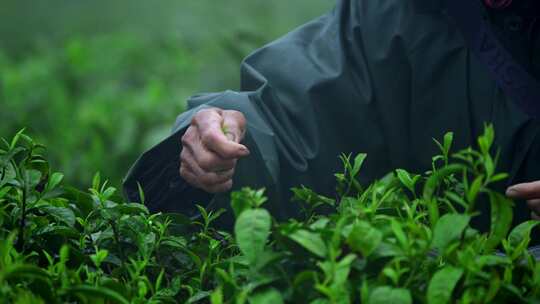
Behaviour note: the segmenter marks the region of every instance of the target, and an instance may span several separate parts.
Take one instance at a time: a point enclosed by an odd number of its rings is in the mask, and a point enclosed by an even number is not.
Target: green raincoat
[[[361,182],[367,183],[397,168],[423,173],[430,168],[432,156],[438,152],[432,138],[440,139],[448,130],[455,133],[455,150],[472,145],[481,133],[485,122],[493,122],[496,134],[496,145],[502,149],[499,170],[512,174],[507,185],[520,182],[540,180],[540,123],[520,111],[496,85],[486,69],[467,48],[460,32],[436,0],[340,0],[334,10],[258,50],[245,59],[241,67],[241,90],[198,95],[189,100],[189,110],[178,117],[171,136],[141,156],[130,171],[125,181],[125,192],[130,199],[137,200],[137,181],[143,186],[149,208],[154,211],[193,213],[195,203],[207,203],[212,197],[188,186],[179,176],[180,139],[195,113],[204,107],[216,107],[241,111],[248,120],[245,142],[252,155],[239,161],[234,180],[234,190],[245,186],[266,187],[270,200],[265,206],[280,220],[298,215],[298,206],[289,201],[291,187],[304,185],[324,194],[333,196],[335,181],[333,174],[342,169],[338,156],[342,153],[367,153],[368,157],[361,172]],[[530,213],[524,202],[515,205],[515,224],[530,219]],[[210,207],[227,208],[229,193],[214,196]],[[480,229],[488,227],[488,206],[479,219]]]

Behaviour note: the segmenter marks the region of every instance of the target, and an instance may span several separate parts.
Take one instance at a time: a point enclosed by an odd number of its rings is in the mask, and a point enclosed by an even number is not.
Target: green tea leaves
[[[411,175],[406,171],[402,169],[397,169],[396,172],[398,178],[405,187],[413,194],[415,194],[415,186],[420,177],[419,175],[415,175],[411,177]]]
[[[264,195],[264,189],[257,190],[253,190],[248,188],[245,188],[240,191],[234,192],[231,195],[231,206],[236,217],[238,218],[242,212],[250,208],[257,208],[261,206],[268,199]]]
[[[530,236],[533,229],[539,225],[540,225],[540,221],[531,220],[520,224],[513,229],[510,233],[508,237],[507,242],[503,242],[506,252],[510,255],[513,260],[522,255],[523,252],[525,251],[531,240]]]
[[[47,183],[46,190],[46,191],[50,191],[57,187],[61,182],[64,176],[62,173],[60,173],[56,172],[52,174]]]
[[[452,293],[463,273],[464,270],[450,266],[447,266],[442,269],[436,272],[433,276],[429,284],[427,292],[427,300],[428,304],[445,304],[450,302]]]
[[[264,190],[243,189],[232,194],[231,205],[233,212],[227,213],[211,204],[205,207],[196,205],[197,215],[167,214],[151,214],[144,205],[126,202],[97,174],[88,193],[65,185],[60,188],[62,174],[50,172],[41,155],[34,154],[28,146],[32,141],[21,135],[13,150],[0,151],[0,292],[10,303],[20,299],[42,299],[48,303],[76,302],[93,303],[245,303],[402,303],[426,303],[535,302],[540,294],[540,264],[527,249],[531,239],[531,232],[540,222],[530,221],[520,224],[509,233],[513,216],[511,200],[491,189],[492,183],[506,176],[495,172],[497,159],[469,148],[448,157],[452,136],[447,135],[440,147],[442,154],[433,159],[431,171],[416,176],[400,168],[369,185],[361,185],[357,179],[365,155],[343,157],[345,172],[338,174],[338,193],[328,198],[307,187],[294,188],[291,207],[303,211],[303,217],[279,221],[261,207],[265,202]],[[490,198],[491,231],[487,234],[470,226],[472,218],[478,215],[480,198]],[[235,220],[233,233],[215,228],[219,220]],[[492,136],[488,132],[481,141],[485,153],[490,151]],[[493,252],[502,244],[504,255]],[[420,197],[415,191],[423,187]]]
[[[512,217],[513,213],[512,206],[512,201],[501,194],[489,192],[489,196],[491,205],[491,228],[489,236],[485,246],[487,252],[488,252],[496,248],[505,237],[510,229],[512,222]]]
[[[250,209],[241,213],[236,222],[234,229],[237,243],[242,253],[246,256],[250,263],[254,263],[263,251],[270,233],[271,223],[271,218],[269,213],[264,209]]]
[[[266,290],[258,292],[254,294],[249,297],[249,303],[252,304],[280,304],[284,303],[280,292],[273,288],[271,288]]]
[[[485,125],[484,132],[484,134],[478,138],[477,142],[480,149],[480,152],[484,155],[488,155],[494,140],[494,130],[493,125],[489,124],[491,125]]]
[[[73,211],[71,209],[63,207],[45,206],[40,206],[39,210],[46,213],[53,217],[56,221],[62,222],[66,224],[70,227],[73,227],[75,223],[75,215]]]
[[[432,247],[439,250],[442,254],[447,247],[453,242],[461,238],[462,235],[470,220],[470,218],[468,215],[458,214],[446,214],[440,218],[435,227],[433,234]]]
[[[388,286],[382,286],[374,289],[369,297],[368,304],[390,304],[388,303],[397,304],[412,304],[412,297],[409,290],[402,288],[395,288]]]
[[[111,289],[104,287],[97,287],[85,285],[80,285],[74,286],[66,290],[66,294],[72,294],[76,296],[83,297],[83,299],[90,300],[91,303],[99,299],[110,301],[113,303],[125,304],[129,304],[129,301],[119,293]]]
[[[347,243],[353,250],[361,252],[364,257],[368,257],[379,245],[382,241],[383,235],[380,231],[372,226],[367,222],[363,221],[359,221],[353,225],[352,231],[350,233],[347,239]]]
[[[290,238],[312,253],[319,257],[324,258],[327,253],[327,249],[326,245],[322,239],[319,234],[308,231],[309,230],[300,229],[289,235],[289,239]]]

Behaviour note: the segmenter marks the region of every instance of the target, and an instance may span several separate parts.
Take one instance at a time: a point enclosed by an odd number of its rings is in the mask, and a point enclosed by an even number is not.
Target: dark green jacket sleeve
[[[155,194],[146,197],[154,208],[181,211],[191,204],[190,197],[171,191],[166,186],[177,174],[179,139],[196,110],[211,106],[242,111],[247,118],[248,128],[245,142],[253,154],[239,162],[234,181],[234,188],[245,186],[266,187],[271,200],[267,205],[278,219],[296,216],[299,208],[289,202],[290,187],[304,185],[331,196],[335,186],[333,173],[340,170],[339,153],[368,153],[368,158],[361,174],[361,182],[366,183],[396,168],[403,168],[415,172],[429,170],[431,158],[437,151],[431,138],[441,138],[446,131],[455,131],[456,150],[471,145],[483,130],[484,121],[494,123],[497,136],[496,142],[502,153],[500,168],[513,174],[511,181],[540,179],[538,168],[532,168],[540,156],[533,148],[539,140],[539,122],[520,112],[496,86],[483,66],[471,55],[458,31],[436,1],[368,0],[341,0],[333,11],[307,24],[253,53],[241,65],[241,91],[196,96],[189,101],[190,110],[179,116],[171,136],[142,156],[132,169],[126,181],[126,193],[133,192],[134,181],[139,180],[146,191]],[[227,194],[215,196],[212,207],[227,207]],[[523,219],[528,212],[525,206],[516,206],[518,218]],[[484,218],[479,226],[487,224]]]

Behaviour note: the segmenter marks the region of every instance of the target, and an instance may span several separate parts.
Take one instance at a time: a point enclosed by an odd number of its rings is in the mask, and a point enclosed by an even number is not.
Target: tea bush
[[[20,131],[11,141],[2,141],[0,157],[0,299],[7,303],[58,303],[62,302],[103,303],[358,303],[537,303],[540,299],[540,264],[527,249],[531,231],[539,222],[529,221],[512,228],[512,202],[501,194],[490,190],[490,185],[507,177],[504,173],[496,173],[497,158],[492,158],[493,129],[488,125],[475,148],[451,153],[452,134],[448,133],[439,144],[442,153],[434,157],[432,170],[423,174],[414,174],[399,169],[365,187],[356,181],[366,155],[342,156],[344,171],[336,175],[338,185],[336,198],[328,198],[302,187],[293,189],[295,202],[302,206],[304,218],[278,222],[264,208],[264,191],[247,189],[232,194],[230,211],[236,219],[233,234],[215,229],[211,223],[224,212],[199,208],[201,216],[191,219],[179,214],[150,214],[144,205],[126,202],[97,173],[89,190],[81,191],[62,183],[63,174],[52,171],[43,155],[44,148]],[[482,196],[491,204],[491,230],[486,234],[471,228],[471,219],[477,215],[476,206]],[[333,209],[331,213],[320,213],[321,207]],[[144,192],[139,195],[144,203]]]
[[[0,116],[2,134],[13,134],[23,125],[51,150],[52,162],[73,182],[79,186],[92,178],[95,168],[101,168],[117,182],[138,154],[155,143],[170,131],[170,123],[177,114],[185,110],[185,101],[195,88],[196,71],[199,67],[193,51],[177,40],[151,41],[125,35],[103,35],[92,38],[73,38],[59,46],[38,46],[20,59],[0,53],[0,102],[2,109]]]

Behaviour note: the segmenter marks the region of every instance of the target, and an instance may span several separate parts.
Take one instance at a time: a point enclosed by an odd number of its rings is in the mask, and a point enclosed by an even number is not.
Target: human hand
[[[506,192],[507,196],[513,199],[520,199],[527,200],[528,207],[532,210],[531,217],[536,220],[540,220],[540,181],[534,181],[536,182],[524,183],[515,185],[508,188]]]
[[[249,148],[239,143],[244,139],[246,121],[244,115],[240,112],[232,110],[223,110],[216,107],[202,110],[195,114],[189,127],[181,139],[183,147],[181,154],[180,175],[191,185],[210,193],[216,193],[225,192],[231,189],[234,172],[237,160],[250,154]]]

